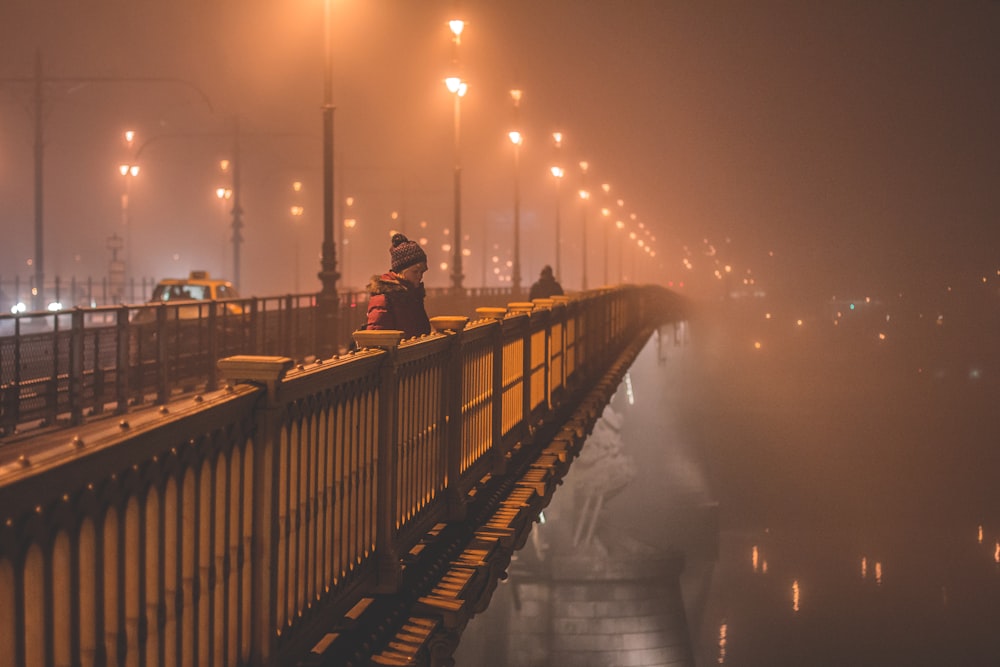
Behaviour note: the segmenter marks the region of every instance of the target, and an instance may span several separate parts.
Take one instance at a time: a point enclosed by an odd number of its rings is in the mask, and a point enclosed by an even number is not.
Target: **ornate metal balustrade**
[[[316,645],[364,600],[399,595],[408,581],[405,571],[426,535],[465,521],[491,483],[512,473],[516,462],[543,445],[535,436],[562,419],[627,347],[648,338],[653,326],[669,318],[663,289],[629,287],[595,292],[527,311],[476,320],[460,331],[439,332],[383,349],[373,348],[301,365],[286,357],[234,356],[218,363],[230,386],[199,396],[131,413],[119,422],[96,422],[66,431],[64,440],[0,466],[0,637],[4,638],[0,667],[47,665],[291,665],[317,654]]]
[[[76,308],[66,311],[13,315],[0,313],[0,438],[15,435],[22,427],[38,425],[79,425],[92,416],[126,413],[134,406],[152,403],[163,404],[178,394],[197,389],[211,391],[218,387],[217,359],[237,354],[282,355],[299,360],[312,359],[319,349],[315,294],[305,294],[212,301]],[[428,291],[428,307],[459,308],[452,313],[464,313],[467,306],[484,305],[483,301],[507,303],[509,290],[467,290],[458,296],[440,289]],[[367,293],[342,293],[340,297],[335,335],[338,345],[345,346],[365,317]]]

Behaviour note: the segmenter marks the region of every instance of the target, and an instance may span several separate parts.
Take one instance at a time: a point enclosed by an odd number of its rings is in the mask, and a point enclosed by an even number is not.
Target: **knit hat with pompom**
[[[422,262],[426,264],[427,258],[426,254],[419,244],[410,240],[403,233],[397,233],[392,236],[390,252],[391,258],[391,271],[398,273],[414,265]]]

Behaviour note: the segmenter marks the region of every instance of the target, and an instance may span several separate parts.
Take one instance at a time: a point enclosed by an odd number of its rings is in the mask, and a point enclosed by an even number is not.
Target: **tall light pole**
[[[461,98],[466,94],[468,86],[459,76],[450,76],[445,81],[447,87],[454,97],[454,212],[453,235],[453,254],[451,280],[453,290],[457,292],[461,291],[463,287],[463,268],[461,214],[461,169],[460,136]],[[456,19],[449,21],[449,27],[453,36],[453,64],[457,69],[458,63],[458,51],[465,23],[461,20]]]
[[[123,277],[127,284],[132,278],[133,255],[131,237],[132,237],[129,207],[129,199],[132,180],[139,174],[140,168],[134,155],[130,155],[131,162],[123,163],[118,166],[118,171],[123,178],[123,191],[121,197],[121,221],[125,238],[125,273]],[[131,154],[136,137],[136,133],[132,130],[126,130],[123,135],[125,145]],[[124,298],[124,284],[120,295]]]
[[[331,0],[324,1],[325,51],[324,82],[324,96],[322,109],[323,129],[323,226],[324,233],[321,250],[321,271],[317,274],[322,284],[317,300],[318,319],[318,337],[321,352],[328,356],[336,352],[337,315],[339,303],[337,292],[338,277],[334,233],[334,108],[332,98],[333,85],[332,20]]]
[[[618,238],[618,283],[623,284],[623,243],[625,223],[619,219],[615,223],[619,233]]]
[[[561,215],[560,211],[561,205],[561,182],[564,175],[564,171],[561,167],[553,166],[551,171],[556,183],[556,203],[555,226],[555,261],[556,267],[555,276],[557,280],[561,279]]]
[[[580,284],[581,289],[587,289],[587,200],[590,199],[590,193],[587,189],[587,171],[590,167],[586,160],[580,160],[580,185],[584,186],[580,190],[580,197],[582,217],[580,221],[581,241],[583,248],[583,259],[580,269],[582,273]]]
[[[123,176],[124,182],[123,192],[121,198],[121,213],[125,236],[125,273],[123,277],[126,283],[131,283],[132,279],[133,254],[131,238],[131,231],[132,225],[130,220],[129,201],[131,182],[138,174],[140,170],[139,165],[122,163],[118,168],[119,173]],[[133,298],[130,293],[129,298]]]
[[[579,165],[581,169],[581,184],[583,187],[579,190],[579,194],[581,201],[582,218],[581,222],[582,252],[582,263],[581,267],[582,273],[581,288],[585,291],[588,287],[587,280],[587,218],[587,202],[590,197],[590,193],[586,189],[586,176],[589,166],[588,161],[580,161]]]
[[[519,155],[521,146],[523,142],[523,137],[519,130],[515,129],[507,134],[514,148],[514,253],[512,271],[513,295],[519,295],[521,288],[520,238],[520,202],[519,179]],[[519,106],[522,96],[522,90],[513,88],[510,92],[514,107],[514,117],[515,127],[519,127]]]
[[[561,279],[561,182],[564,175],[564,171],[562,167],[558,165],[551,167],[551,172],[556,182],[555,236],[555,276],[557,280]],[[561,148],[562,136],[562,132],[553,132],[552,134],[557,154],[557,163],[559,149]]]
[[[510,131],[508,136],[513,145],[514,155],[514,251],[512,272],[513,292],[516,295],[520,293],[521,287],[520,242],[520,202],[519,179],[519,156],[520,148],[523,142],[523,138],[520,131]]]
[[[294,293],[299,295],[300,289],[300,251],[299,247],[301,220],[304,213],[304,207],[298,204],[290,206],[290,213],[292,217],[293,233],[294,271]]]
[[[223,219],[228,219],[229,215],[229,211],[227,211],[227,204],[233,195],[233,191],[231,187],[224,186],[215,188],[215,195],[220,202],[223,215]],[[220,263],[220,274],[225,276],[225,265],[228,251],[224,242],[222,250],[222,259]],[[220,166],[224,174],[227,172],[229,167],[229,160],[220,160]]]
[[[354,197],[349,196],[344,199],[344,203],[347,210],[343,222],[344,227],[342,243],[343,249],[343,268],[344,280],[349,289],[352,285],[348,262],[350,256],[348,247],[352,230],[357,226],[357,220],[353,215],[353,211]]]
[[[603,223],[604,234],[603,253],[603,283],[605,286],[609,284],[608,261],[608,245],[609,239],[608,237],[610,221],[610,210],[607,208],[602,208],[601,213],[604,218]],[[609,195],[611,187],[609,183],[604,183],[601,187],[606,196]]]

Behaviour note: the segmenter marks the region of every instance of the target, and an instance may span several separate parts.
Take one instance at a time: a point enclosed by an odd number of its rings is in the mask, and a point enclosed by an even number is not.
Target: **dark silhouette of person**
[[[551,266],[545,265],[541,271],[539,279],[531,286],[528,299],[533,300],[537,298],[548,298],[552,296],[560,295],[564,294],[563,289],[560,284],[555,278]]]

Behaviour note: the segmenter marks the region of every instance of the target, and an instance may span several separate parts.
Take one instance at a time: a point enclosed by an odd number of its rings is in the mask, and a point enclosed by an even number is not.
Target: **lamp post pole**
[[[462,245],[461,212],[461,170],[460,138],[461,98],[467,93],[467,83],[457,76],[450,76],[445,81],[447,87],[454,97],[454,212],[453,235],[453,255],[451,280],[453,289],[457,294],[463,290],[463,268]],[[464,21],[458,19],[449,21],[449,27],[453,35],[454,53],[454,64],[457,69],[458,57],[458,49],[464,27]]]
[[[125,272],[124,276],[126,284],[132,280],[133,276],[132,272],[134,261],[132,246],[132,237],[129,205],[131,182],[140,172],[140,168],[134,155],[129,155],[130,162],[120,164],[118,170],[123,179],[123,192],[121,198],[121,222],[125,239],[125,249],[124,256]],[[126,147],[131,154],[136,137],[135,130],[126,130],[123,136]],[[125,296],[123,288],[122,296]]]
[[[589,165],[586,161],[581,161],[579,164],[582,173],[581,184],[584,187],[578,192],[581,199],[582,220],[581,220],[582,254],[582,261],[581,268],[582,274],[581,287],[584,291],[588,288],[587,279],[587,214],[587,201],[590,197],[590,193],[586,189],[586,176]]]
[[[520,237],[520,202],[519,179],[519,154],[523,139],[521,133],[516,129],[509,133],[509,137],[514,147],[514,253],[512,271],[512,293],[516,296],[520,294],[521,288]],[[522,95],[522,90],[515,89],[510,92],[514,105],[515,117],[515,125],[518,125],[518,115],[519,105]]]
[[[514,147],[514,216],[513,220],[514,242],[514,251],[512,271],[513,295],[518,295],[521,290],[520,240],[520,201],[519,178],[519,152],[523,139],[519,131],[513,131],[509,133],[509,137]]]
[[[610,210],[603,207],[601,212],[604,218],[603,223],[604,234],[603,253],[603,285],[609,285],[609,275],[608,266],[609,258],[608,245],[609,239],[608,235],[610,222]],[[605,182],[601,187],[607,197],[610,193],[611,185]]]
[[[555,179],[556,185],[556,201],[555,224],[555,263],[556,267],[555,274],[557,280],[561,279],[561,200],[561,182],[564,175],[564,171],[561,167],[555,166],[551,168],[551,172]]]
[[[555,236],[555,276],[557,280],[561,280],[561,181],[564,175],[564,171],[561,166],[557,165],[551,168],[551,172],[556,182]],[[553,132],[553,137],[556,149],[557,155],[561,147],[562,137],[562,132]]]
[[[318,275],[321,282],[321,289],[317,299],[318,317],[318,340],[321,352],[328,356],[336,352],[337,313],[339,302],[337,292],[337,282],[338,278],[334,234],[334,108],[332,99],[333,77],[331,0],[325,0],[324,9],[325,45],[324,96],[322,109],[323,129],[323,226],[324,232],[321,250],[321,269]]]

